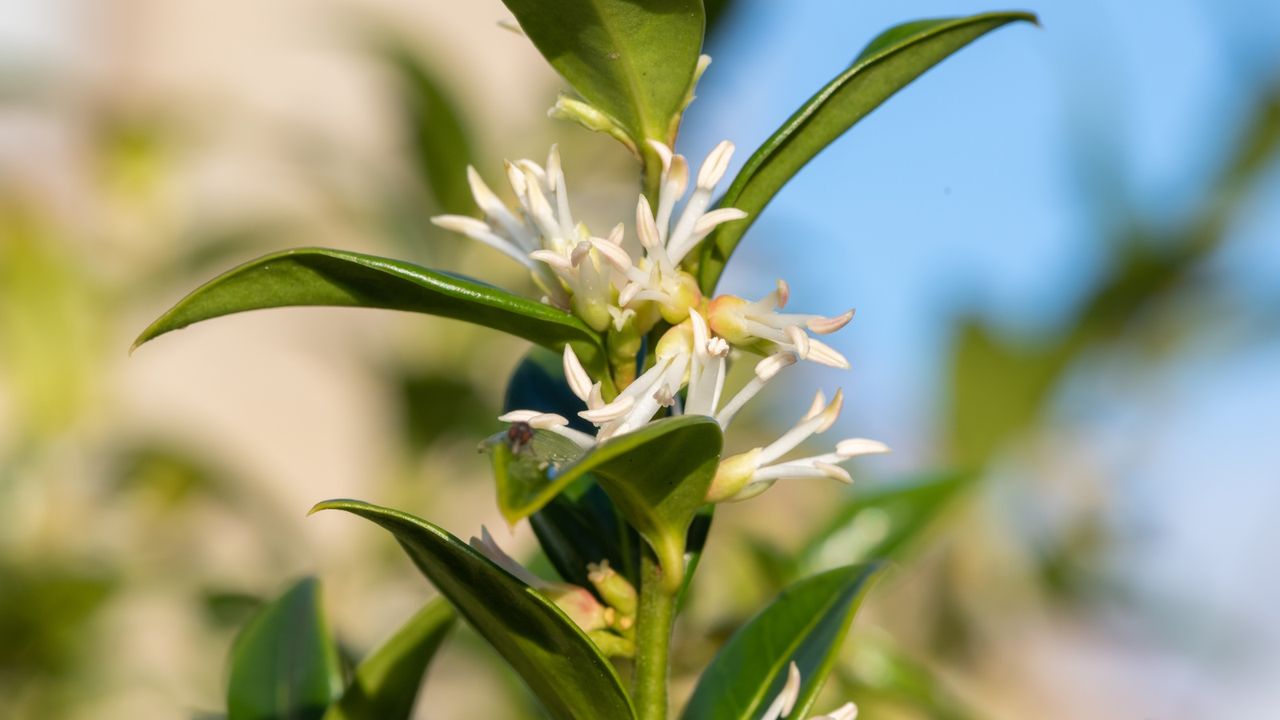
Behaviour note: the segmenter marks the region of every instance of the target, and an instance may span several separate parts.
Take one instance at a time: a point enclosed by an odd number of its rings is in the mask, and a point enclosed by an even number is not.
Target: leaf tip
[[[330,499],[315,504],[305,515],[309,517],[323,510],[340,509],[338,510],[347,509],[348,505],[357,501],[342,499]]]

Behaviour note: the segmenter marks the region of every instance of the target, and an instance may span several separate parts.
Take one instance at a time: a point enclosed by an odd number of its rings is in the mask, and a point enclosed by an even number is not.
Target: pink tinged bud
[[[817,334],[829,334],[841,329],[849,323],[854,317],[855,311],[851,309],[847,312],[835,317],[810,320],[807,324],[808,329]]]
[[[602,630],[608,627],[606,616],[606,608],[597,600],[593,594],[584,588],[566,584],[557,584],[548,587],[541,592],[553,602],[576,624],[586,632]]]
[[[721,461],[706,498],[706,502],[713,503],[725,502],[732,499],[747,486],[752,476],[759,466],[760,447],[747,452],[732,456]]]

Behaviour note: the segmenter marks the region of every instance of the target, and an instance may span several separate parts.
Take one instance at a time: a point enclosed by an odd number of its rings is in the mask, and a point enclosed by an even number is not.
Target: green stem
[[[675,612],[675,596],[664,589],[661,569],[652,550],[646,546],[642,554],[640,595],[636,621],[636,660],[634,682],[634,700],[637,706],[637,720],[667,720],[668,651]]]

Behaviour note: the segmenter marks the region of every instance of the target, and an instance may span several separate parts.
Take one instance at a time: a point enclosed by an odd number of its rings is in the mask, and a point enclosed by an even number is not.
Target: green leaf
[[[966,707],[966,703],[949,690],[942,678],[929,667],[915,660],[903,652],[890,637],[882,633],[868,633],[860,636],[851,662],[844,663],[837,671],[836,676],[841,696],[856,701],[861,710],[868,711],[868,717],[877,717],[888,712],[879,713],[873,712],[881,705],[913,709],[918,716],[938,720],[976,720],[976,715]]]
[[[530,441],[517,448],[510,442],[507,432],[498,433],[486,440],[481,446],[489,450],[496,484],[499,510],[509,524],[513,525],[543,507],[581,475],[567,477],[567,473],[551,476],[583,457],[584,451],[573,442],[556,433],[545,430],[534,430]]]
[[[515,453],[507,442],[493,444],[493,465],[499,488],[499,506],[505,518],[512,524],[540,509],[576,480],[589,474],[597,480],[627,520],[653,548],[660,561],[669,590],[676,591],[682,578],[687,529],[703,503],[717,466],[722,443],[720,427],[711,419],[700,415],[662,419],[599,445],[574,462],[562,467],[535,447]],[[535,444],[542,434],[535,432]]]
[[[448,213],[471,215],[477,209],[466,180],[466,167],[473,163],[473,152],[466,126],[454,100],[445,92],[426,62],[410,45],[390,30],[384,30],[375,45],[382,58],[395,72],[405,131],[413,152],[414,166],[439,205]]]
[[[589,476],[584,476],[557,495],[543,507],[529,516],[530,523],[546,556],[562,579],[573,584],[590,588],[587,578],[587,564],[607,559],[612,567],[633,582],[638,582],[638,558],[634,550],[639,546],[639,536],[623,523],[610,498]],[[504,411],[526,409],[558,414],[568,419],[571,427],[594,434],[594,428],[576,414],[587,406],[572,393],[564,376],[561,356],[542,348],[533,348],[516,368],[508,384],[504,402]],[[533,454],[537,455],[536,441]]]
[[[884,486],[862,492],[840,508],[826,526],[812,536],[797,556],[797,575],[806,575],[840,565],[899,558],[901,553],[921,537],[938,516],[975,477],[969,474],[953,473]]]
[[[607,560],[614,569],[635,583],[638,576],[635,553],[640,537],[622,523],[608,495],[590,478],[584,478],[579,483],[553,498],[546,506],[529,516],[530,523],[545,554],[560,577],[570,584],[593,589],[588,577],[588,564]]]
[[[786,680],[789,664],[794,661],[800,669],[802,684],[792,717],[806,718],[834,662],[857,608],[878,570],[877,565],[854,565],[833,570],[802,580],[782,592],[771,604],[734,634],[704,672],[682,716],[686,720],[755,720],[780,692]]]
[[[360,663],[340,700],[330,708],[323,720],[408,720],[426,669],[456,620],[456,613],[446,601],[438,599],[427,604],[417,612],[382,645]]]
[[[500,330],[556,350],[571,342],[582,361],[594,370],[603,368],[604,357],[599,336],[574,316],[538,302],[459,276],[432,270],[396,260],[331,249],[303,248],[267,255],[229,271],[198,288],[153,323],[135,341],[134,348],[158,336],[204,320],[256,309],[295,306],[328,306],[363,307],[409,311],[457,319]]]
[[[699,269],[699,281],[704,293],[712,292],[727,261],[743,235],[780,189],[813,157],[878,106],[936,64],[988,32],[1015,21],[1037,22],[1034,15],[1020,12],[1000,12],[961,18],[916,21],[892,28],[874,39],[853,64],[819,91],[782,125],[748,160],[718,204],[722,207],[734,207],[750,213],[746,219],[721,225],[704,244]]]
[[[322,718],[329,706],[341,693],[343,683],[338,652],[323,616],[319,600],[319,582],[313,578],[304,578],[256,615],[239,634],[231,651],[230,674],[227,702],[229,720],[305,720]]]
[[[555,719],[571,720],[578,718],[633,718],[635,713],[612,665],[573,622],[549,600],[443,529],[406,513],[353,500],[333,500],[318,504],[311,510],[339,509],[364,517],[392,533],[416,565],[480,635],[510,664]]]
[[[557,0],[503,0],[523,30],[546,59],[584,99],[610,117],[640,145],[650,137],[673,145],[677,120],[691,92],[703,38],[705,20],[702,0]]]

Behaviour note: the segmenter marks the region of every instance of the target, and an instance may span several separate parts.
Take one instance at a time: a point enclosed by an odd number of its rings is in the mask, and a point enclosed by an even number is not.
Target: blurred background
[[[1280,504],[1280,244],[1280,5],[1268,0],[1048,1],[1027,3],[1044,27],[1009,27],[973,44],[902,92],[814,161],[769,207],[743,243],[722,287],[748,296],[787,278],[797,310],[830,313],[857,306],[857,320],[834,340],[855,364],[851,374],[807,368],[772,385],[741,444],[804,411],[813,388],[843,386],[851,399],[837,432],[886,440],[894,455],[860,461],[853,488],[798,484],[720,511],[681,633],[678,693],[728,634],[793,576],[891,546],[897,566],[871,597],[827,692],[859,700],[865,717],[944,720],[1272,718],[1280,706],[1280,532],[1270,515]],[[316,500],[347,496],[405,508],[466,537],[487,523],[516,555],[535,551],[528,528],[504,529],[478,440],[496,430],[503,388],[524,344],[445,320],[372,311],[313,309],[252,313],[198,326],[127,354],[134,335],[193,286],[236,263],[289,245],[326,245],[390,255],[524,289],[528,279],[497,254],[434,230],[431,214],[470,211],[461,169],[472,162],[496,185],[504,158],[539,157],[560,142],[576,208],[592,227],[610,227],[635,202],[635,167],[612,141],[545,117],[561,83],[523,38],[498,26],[508,16],[499,1],[275,0],[253,3],[146,0],[11,0],[0,7],[0,718],[181,718],[221,710],[226,649],[247,614],[302,573],[321,576],[332,622],[354,655],[368,650],[432,593],[386,536],[344,516],[303,517]],[[716,0],[707,51],[715,58],[685,122],[680,151],[697,160],[723,137],[739,145],[734,167],[883,28],[906,20],[1006,8],[979,3]],[[452,637],[422,693],[420,718],[536,718],[527,696],[473,635]]]

